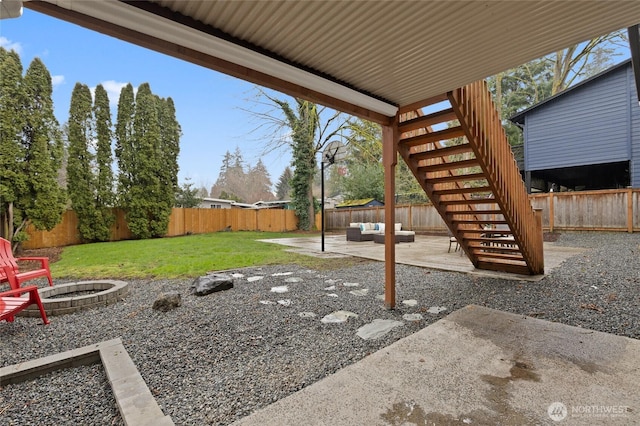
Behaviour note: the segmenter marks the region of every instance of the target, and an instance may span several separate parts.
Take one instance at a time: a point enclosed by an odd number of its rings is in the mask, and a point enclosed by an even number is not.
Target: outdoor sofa
[[[365,223],[351,223],[347,229],[346,234],[346,240],[359,242],[364,241],[374,241],[374,235],[384,235],[385,227],[385,223],[373,223],[367,222]],[[402,230],[402,223],[394,223],[395,242],[415,242],[415,231],[410,231]],[[378,236],[377,242],[382,241]]]

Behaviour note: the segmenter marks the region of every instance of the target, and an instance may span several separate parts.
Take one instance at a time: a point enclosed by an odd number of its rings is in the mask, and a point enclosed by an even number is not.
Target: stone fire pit
[[[121,300],[128,292],[128,283],[123,281],[109,280],[98,280],[96,281],[84,281],[73,283],[67,283],[39,289],[39,293],[45,310],[48,316],[54,316],[72,313],[80,310],[111,305]],[[33,305],[22,311],[19,315],[30,317],[39,317],[39,310]]]

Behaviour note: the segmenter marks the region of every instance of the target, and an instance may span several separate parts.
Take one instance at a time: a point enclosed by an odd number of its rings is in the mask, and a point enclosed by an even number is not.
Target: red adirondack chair
[[[5,239],[0,238],[0,283],[7,281],[12,289],[18,289],[23,282],[40,277],[47,277],[50,286],[53,286],[53,283],[49,267],[49,259],[45,257],[23,257],[17,258],[13,256],[11,248],[11,243]],[[40,262],[40,268],[28,271],[20,272],[17,261],[31,261]]]
[[[35,304],[38,306],[42,320],[44,324],[49,324],[49,320],[48,320],[36,286],[29,286],[27,287],[0,292],[0,321],[5,320],[8,322],[13,322],[16,314],[23,310],[30,305]],[[28,297],[20,296],[25,293],[28,293]]]

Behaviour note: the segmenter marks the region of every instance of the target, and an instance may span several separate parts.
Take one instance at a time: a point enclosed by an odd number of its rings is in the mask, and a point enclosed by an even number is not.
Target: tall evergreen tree
[[[232,154],[227,150],[223,158],[222,164],[220,170],[217,180],[211,188],[210,193],[210,197],[215,198],[223,198],[221,195],[223,191],[227,192],[228,181],[227,177],[230,169],[233,158]]]
[[[78,218],[78,230],[82,239],[86,241],[96,241],[95,229],[98,224],[98,212],[96,208],[96,186],[97,180],[94,174],[94,161],[95,157],[91,146],[94,138],[93,125],[92,103],[91,92],[87,86],[77,82],[72,93],[69,113],[68,126],[67,130],[68,150],[69,155],[67,165],[67,188],[72,207]]]
[[[116,126],[116,155],[120,171],[118,192],[121,206],[125,211],[129,228],[134,235],[140,238],[158,237],[166,233],[177,187],[177,157],[179,150],[180,127],[175,117],[175,111],[172,100],[164,100],[153,94],[147,82],[140,86],[134,100],[133,89],[130,84],[122,90],[118,107],[118,122]]]
[[[135,148],[133,123],[135,111],[135,103],[133,85],[127,84],[121,91],[119,98],[115,131],[116,146],[115,147],[115,156],[117,160],[118,168],[118,184],[117,191],[118,205],[123,208],[126,208],[128,201],[128,193],[134,182],[135,170],[136,166],[135,159]]]
[[[254,168],[251,168],[247,176],[248,183],[246,186],[250,193],[248,198],[248,202],[254,203],[258,201],[273,201],[275,198],[271,190],[272,184],[268,170],[260,158]]]
[[[236,195],[236,198],[243,202],[250,202],[247,181],[247,176],[245,170],[245,163],[239,147],[236,148],[233,154],[233,161],[228,169],[228,173],[226,178],[227,184],[227,193]]]
[[[112,208],[114,207],[114,190],[113,188],[114,178],[112,166],[113,161],[112,148],[112,130],[111,113],[109,103],[108,94],[100,83],[95,90],[95,96],[93,108],[93,113],[95,125],[95,136],[97,144],[96,153],[97,172],[96,193],[95,203],[97,214],[97,222],[94,228],[94,236],[97,241],[106,241],[110,239],[111,235],[110,229],[115,220]]]
[[[25,108],[26,112],[22,135],[26,151],[26,166],[24,171],[27,178],[27,193],[15,204],[22,211],[21,224],[16,231],[20,231],[27,223],[31,223],[38,229],[45,229],[50,230],[60,222],[66,203],[66,194],[57,182],[58,171],[63,157],[63,145],[59,125],[53,113],[52,88],[51,77],[46,67],[39,58],[35,58],[31,63],[24,77]]]
[[[14,205],[20,197],[27,189],[27,180],[24,172],[26,152],[22,143],[21,136],[24,119],[24,104],[25,100],[22,83],[22,65],[19,57],[15,51],[9,52],[0,46],[0,184],[0,236],[12,241],[14,232]]]
[[[161,186],[158,170],[161,166],[156,150],[159,145],[160,131],[155,97],[152,93],[149,84],[143,83],[138,89],[135,99],[135,111],[133,123],[135,151],[133,155],[135,159],[135,172],[132,185],[129,189],[125,207],[129,228],[133,234],[141,238],[163,235],[166,231],[166,227],[158,234],[158,222],[163,220],[162,214],[164,207],[156,204]]]
[[[247,179],[247,175],[245,171],[245,165],[243,157],[238,146],[232,155],[228,150],[225,154],[218,178],[212,187],[211,194],[212,198],[232,199],[239,202],[250,202],[251,194],[250,196],[251,189],[248,184]]]
[[[291,186],[292,172],[290,167],[286,167],[280,177],[276,186],[276,196],[278,200],[287,200],[290,198]]]
[[[195,208],[200,204],[202,200],[200,196],[199,197],[200,190],[194,187],[194,185],[191,181],[190,178],[186,178],[182,186],[178,186],[175,197],[175,207],[186,208]]]

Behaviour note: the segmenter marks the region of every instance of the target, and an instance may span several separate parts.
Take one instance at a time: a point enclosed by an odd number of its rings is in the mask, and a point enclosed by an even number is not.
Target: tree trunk
[[[14,233],[13,214],[13,202],[9,202],[7,212],[7,225],[8,233],[7,231],[8,241],[12,241]]]
[[[315,229],[315,205],[314,201],[312,185],[313,181],[313,175],[310,175],[308,182],[308,196],[309,204],[308,208],[309,226],[307,230],[311,230]]]
[[[502,121],[502,111],[503,107],[502,92],[502,82],[504,74],[503,72],[496,74],[495,81],[495,103],[498,115]]]

